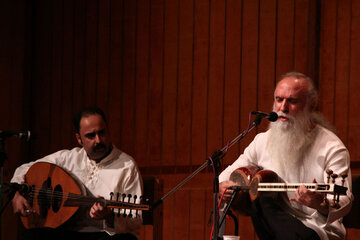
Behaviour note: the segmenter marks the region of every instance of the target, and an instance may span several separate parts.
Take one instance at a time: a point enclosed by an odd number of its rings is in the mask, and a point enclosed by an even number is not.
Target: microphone
[[[271,122],[275,122],[278,118],[278,117],[277,113],[273,112],[267,113],[256,111],[252,111],[251,113],[252,115],[256,115],[257,117],[261,119],[264,118],[268,119]]]
[[[0,139],[5,139],[11,137],[17,137],[21,139],[25,139],[26,141],[30,141],[29,140],[31,136],[31,132],[29,130],[21,131],[12,131],[4,130],[0,130]]]

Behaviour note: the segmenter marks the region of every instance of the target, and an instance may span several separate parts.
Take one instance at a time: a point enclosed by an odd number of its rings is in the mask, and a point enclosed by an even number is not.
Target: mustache
[[[289,119],[290,120],[295,120],[295,117],[286,113],[282,112],[283,111],[280,111],[276,112],[278,115],[278,117],[285,117]]]
[[[106,148],[106,145],[103,143],[98,143],[100,144],[96,144],[93,148],[94,150],[103,149],[101,148]]]

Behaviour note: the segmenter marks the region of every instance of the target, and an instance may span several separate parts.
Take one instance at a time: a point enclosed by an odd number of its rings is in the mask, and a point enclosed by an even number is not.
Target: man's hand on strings
[[[316,192],[311,191],[308,189],[303,185],[302,185],[295,190],[296,198],[290,198],[290,200],[309,207],[315,209],[324,214],[327,214],[328,208],[327,206],[323,206],[321,203],[323,202],[324,198],[323,194]],[[313,179],[313,183],[317,183],[315,179]]]
[[[31,207],[28,202],[26,198],[18,192],[16,192],[12,200],[13,212],[22,216],[28,216],[33,213],[33,210],[31,210]]]
[[[219,184],[219,195],[222,196],[223,196],[223,201],[227,202],[230,201],[231,198],[234,192],[234,191],[230,189],[226,189],[229,188],[231,186],[239,185],[232,181],[224,181]],[[224,193],[225,189],[226,191],[224,195]]]
[[[108,208],[102,205],[100,201],[94,203],[90,210],[89,214],[92,219],[101,220],[106,218],[112,213],[110,208]]]

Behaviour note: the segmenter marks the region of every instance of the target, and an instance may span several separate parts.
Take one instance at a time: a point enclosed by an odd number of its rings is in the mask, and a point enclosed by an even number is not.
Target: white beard
[[[298,114],[294,117],[281,112],[276,113],[280,116],[286,116],[289,120],[285,122],[280,121],[272,122],[269,127],[270,130],[267,145],[267,150],[271,158],[273,169],[281,178],[289,182],[302,182],[304,179],[304,174],[303,159],[310,144],[313,142],[314,136],[311,126],[311,112],[305,111]]]

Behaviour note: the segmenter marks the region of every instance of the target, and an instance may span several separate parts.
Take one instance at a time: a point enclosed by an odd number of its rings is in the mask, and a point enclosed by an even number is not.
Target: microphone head
[[[278,117],[277,113],[273,112],[270,112],[268,118],[269,121],[273,122],[277,121]]]

